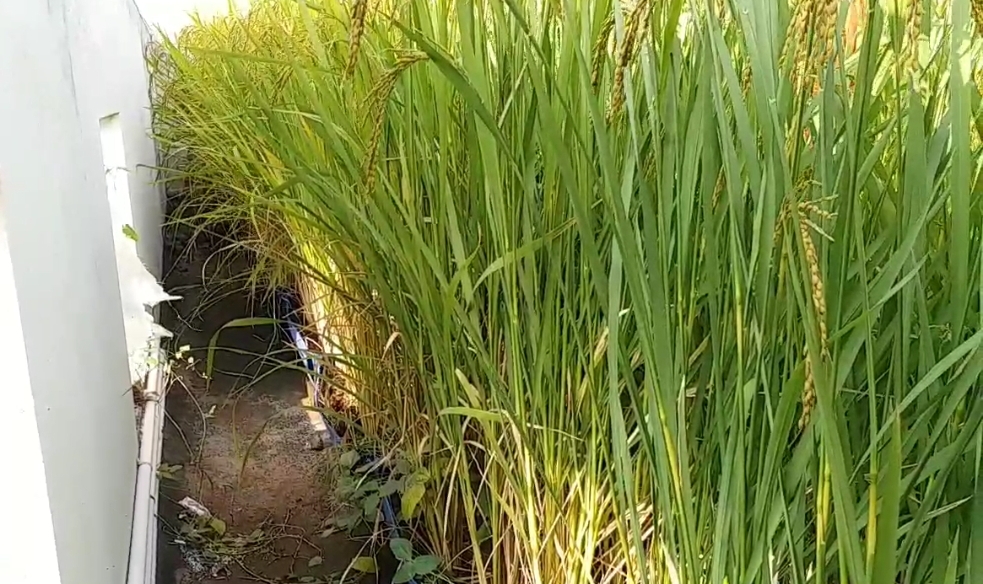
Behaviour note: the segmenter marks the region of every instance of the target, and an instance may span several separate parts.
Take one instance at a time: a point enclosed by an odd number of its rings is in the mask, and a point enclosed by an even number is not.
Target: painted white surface
[[[141,237],[136,249],[145,263],[159,275],[161,207],[160,191],[152,183],[155,152],[149,136],[148,83],[141,50],[149,34],[131,0],[48,0],[44,2],[0,2],[0,324],[0,368],[5,405],[0,410],[0,443],[6,470],[0,483],[0,496],[8,529],[0,530],[0,581],[4,584],[117,584],[125,581],[131,525],[137,445],[111,210],[102,156],[99,119],[116,114],[126,169],[124,177],[133,225]]]
[[[119,113],[114,113],[103,117],[99,121],[100,145],[107,188],[107,198],[109,202],[111,220],[114,227],[113,235],[116,242],[126,238],[124,231],[115,229],[119,226],[130,225],[133,220],[132,206],[130,198],[125,139]]]
[[[115,257],[118,276],[131,383],[135,383],[145,378],[150,369],[152,356],[156,362],[156,341],[171,334],[155,323],[154,318],[147,310],[162,302],[177,299],[165,293],[153,274],[149,272],[139,256],[137,248],[140,239],[139,235],[132,226],[134,222],[129,181],[130,170],[126,159],[125,140],[119,114],[112,114],[99,119],[100,140],[107,195],[109,205]]]
[[[46,490],[45,471],[42,460],[33,396],[29,390],[30,382],[25,348],[19,335],[8,334],[22,330],[19,309],[4,226],[0,223],[0,333],[0,371],[3,371],[5,389],[4,406],[0,408],[0,451],[9,469],[15,469],[0,487],[3,499],[10,501],[7,514],[12,520],[19,521],[19,529],[0,529],[0,575],[5,583],[38,582],[43,584],[59,581],[58,563],[50,560],[55,557],[54,534]],[[4,194],[0,184],[0,198]]]

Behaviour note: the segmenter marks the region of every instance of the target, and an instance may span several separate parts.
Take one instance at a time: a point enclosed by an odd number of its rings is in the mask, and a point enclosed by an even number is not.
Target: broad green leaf
[[[437,569],[440,564],[440,561],[438,557],[431,555],[423,555],[415,558],[412,561],[413,569],[416,576],[423,576],[432,573]]]
[[[365,496],[362,502],[362,508],[365,518],[370,521],[374,519],[378,513],[381,497],[376,491]]]
[[[402,562],[399,566],[392,578],[392,584],[403,584],[413,579],[414,575],[413,564],[410,562]]]
[[[405,488],[401,495],[401,516],[405,519],[409,519],[413,517],[426,492],[426,481],[419,478],[410,477],[407,481]]]
[[[442,416],[457,416],[470,417],[489,422],[501,422],[502,418],[501,414],[472,408],[454,406],[443,408],[438,414]]]
[[[409,540],[401,538],[394,538],[389,541],[389,546],[396,558],[402,562],[408,562],[412,559],[413,551],[412,545]]]

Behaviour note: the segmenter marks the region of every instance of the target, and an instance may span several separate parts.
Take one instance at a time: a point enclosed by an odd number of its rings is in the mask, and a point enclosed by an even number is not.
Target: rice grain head
[[[829,220],[835,219],[836,215],[835,213],[828,211],[824,209],[814,202],[808,201],[799,202],[799,212],[803,214],[810,214],[818,216],[822,219]]]
[[[824,67],[833,56],[835,48],[835,38],[840,0],[826,0],[823,10],[823,18],[822,16],[823,28],[822,44],[823,49],[822,58],[819,64],[820,68]]]
[[[983,0],[971,0],[972,17],[974,21],[975,27],[978,35],[983,37]]]
[[[352,9],[349,50],[349,57],[345,71],[345,77],[349,77],[353,74],[357,60],[360,46],[364,34],[368,0],[355,0]]]
[[[907,67],[912,76],[917,75],[919,64],[918,55],[919,49],[918,49],[922,18],[923,14],[923,6],[921,0],[912,0],[909,8],[908,19],[906,24],[907,50]],[[976,15],[975,8],[978,4],[983,3],[983,0],[974,0],[974,16]]]
[[[741,82],[741,86],[742,94],[747,97],[751,88],[752,78],[752,72],[750,63],[748,60],[745,64],[742,70]]]
[[[386,71],[370,92],[369,97],[370,107],[373,117],[373,127],[363,165],[363,178],[367,193],[374,188],[379,145],[381,140],[386,105],[401,73],[409,68],[414,64],[425,60],[429,57],[424,53],[419,51],[411,51],[398,57],[393,67]]]
[[[609,15],[602,25],[592,50],[592,67],[591,80],[592,88],[596,91],[599,84],[611,34],[615,23],[613,15]]]
[[[780,59],[780,65],[789,68],[791,78],[795,87],[799,88],[803,87],[808,78],[808,50],[809,32],[815,23],[816,7],[817,0],[799,0],[793,10],[793,17],[786,35]]]
[[[624,88],[624,78],[626,70],[633,61],[640,38],[641,24],[648,8],[648,0],[640,0],[632,11],[627,20],[624,40],[618,56],[615,72],[612,92],[608,115],[609,120],[615,118],[620,112],[624,104],[625,95]]]
[[[808,350],[803,350],[804,364],[804,382],[801,401],[802,405],[802,412],[798,422],[798,427],[800,431],[804,430],[811,420],[811,415],[814,409],[816,401],[815,388],[815,380],[811,361],[808,355]]]
[[[811,299],[815,310],[819,328],[821,346],[824,354],[828,353],[828,339],[825,319],[826,313],[826,307],[824,285],[819,265],[818,254],[807,223],[804,221],[800,221],[800,231],[804,252],[810,275],[811,285]]]
[[[824,356],[829,355],[828,342],[828,335],[826,321],[826,308],[824,284],[820,269],[818,253],[806,220],[800,220],[799,227],[804,254],[809,273],[811,298],[819,330],[821,351]],[[799,430],[803,429],[808,425],[815,402],[815,381],[812,361],[806,351],[805,358],[805,377],[802,398],[802,414],[799,421]],[[823,211],[813,204],[806,202],[799,204],[799,211]]]

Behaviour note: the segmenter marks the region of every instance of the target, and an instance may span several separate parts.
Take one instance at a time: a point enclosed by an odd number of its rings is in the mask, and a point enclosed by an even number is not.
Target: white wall
[[[153,186],[154,174],[150,168],[157,163],[154,145],[147,135],[150,122],[148,76],[144,62],[144,46],[149,37],[149,32],[133,0],[51,0],[65,7],[68,44],[77,93],[76,97],[85,112],[83,122],[90,141],[86,146],[92,167],[102,169],[102,158],[99,135],[99,119],[118,113],[123,136],[134,227],[141,238],[137,245],[142,259],[153,272],[159,273],[161,257],[160,227],[161,213],[159,190]],[[104,184],[100,178],[100,190]]]
[[[49,0],[45,1],[0,1],[0,371],[3,402],[0,406],[0,455],[5,465],[0,491],[7,529],[0,530],[0,581],[4,584],[115,584],[124,582],[128,554],[137,444],[110,212],[100,146],[99,119],[118,112],[123,139],[134,227],[140,235],[139,254],[154,271],[160,271],[161,200],[150,171],[139,166],[155,164],[153,144],[146,134],[149,123],[147,79],[142,62],[142,46],[147,34],[130,0]]]

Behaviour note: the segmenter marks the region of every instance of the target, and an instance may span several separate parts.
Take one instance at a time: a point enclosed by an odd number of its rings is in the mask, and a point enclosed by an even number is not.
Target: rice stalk
[[[337,349],[325,357],[340,364],[366,437],[430,475],[418,514],[407,519],[419,549],[438,554],[446,579],[485,583],[817,583],[978,582],[983,539],[977,520],[982,416],[979,260],[983,256],[977,186],[981,145],[968,139],[978,109],[960,78],[977,73],[969,0],[896,12],[881,3],[846,10],[846,23],[838,26],[839,2],[804,0],[791,8],[765,3],[640,2],[627,14],[620,39],[610,49],[620,6],[601,0],[570,4],[478,1],[392,3],[385,22],[358,21],[342,3],[328,2],[311,11],[281,0],[260,0],[249,15],[198,23],[166,50],[154,128],[188,182],[187,198],[203,230],[224,221],[266,260],[271,280],[302,281]],[[928,50],[919,55],[917,92],[906,83],[915,20]],[[351,64],[355,26],[360,29],[356,73]]]

